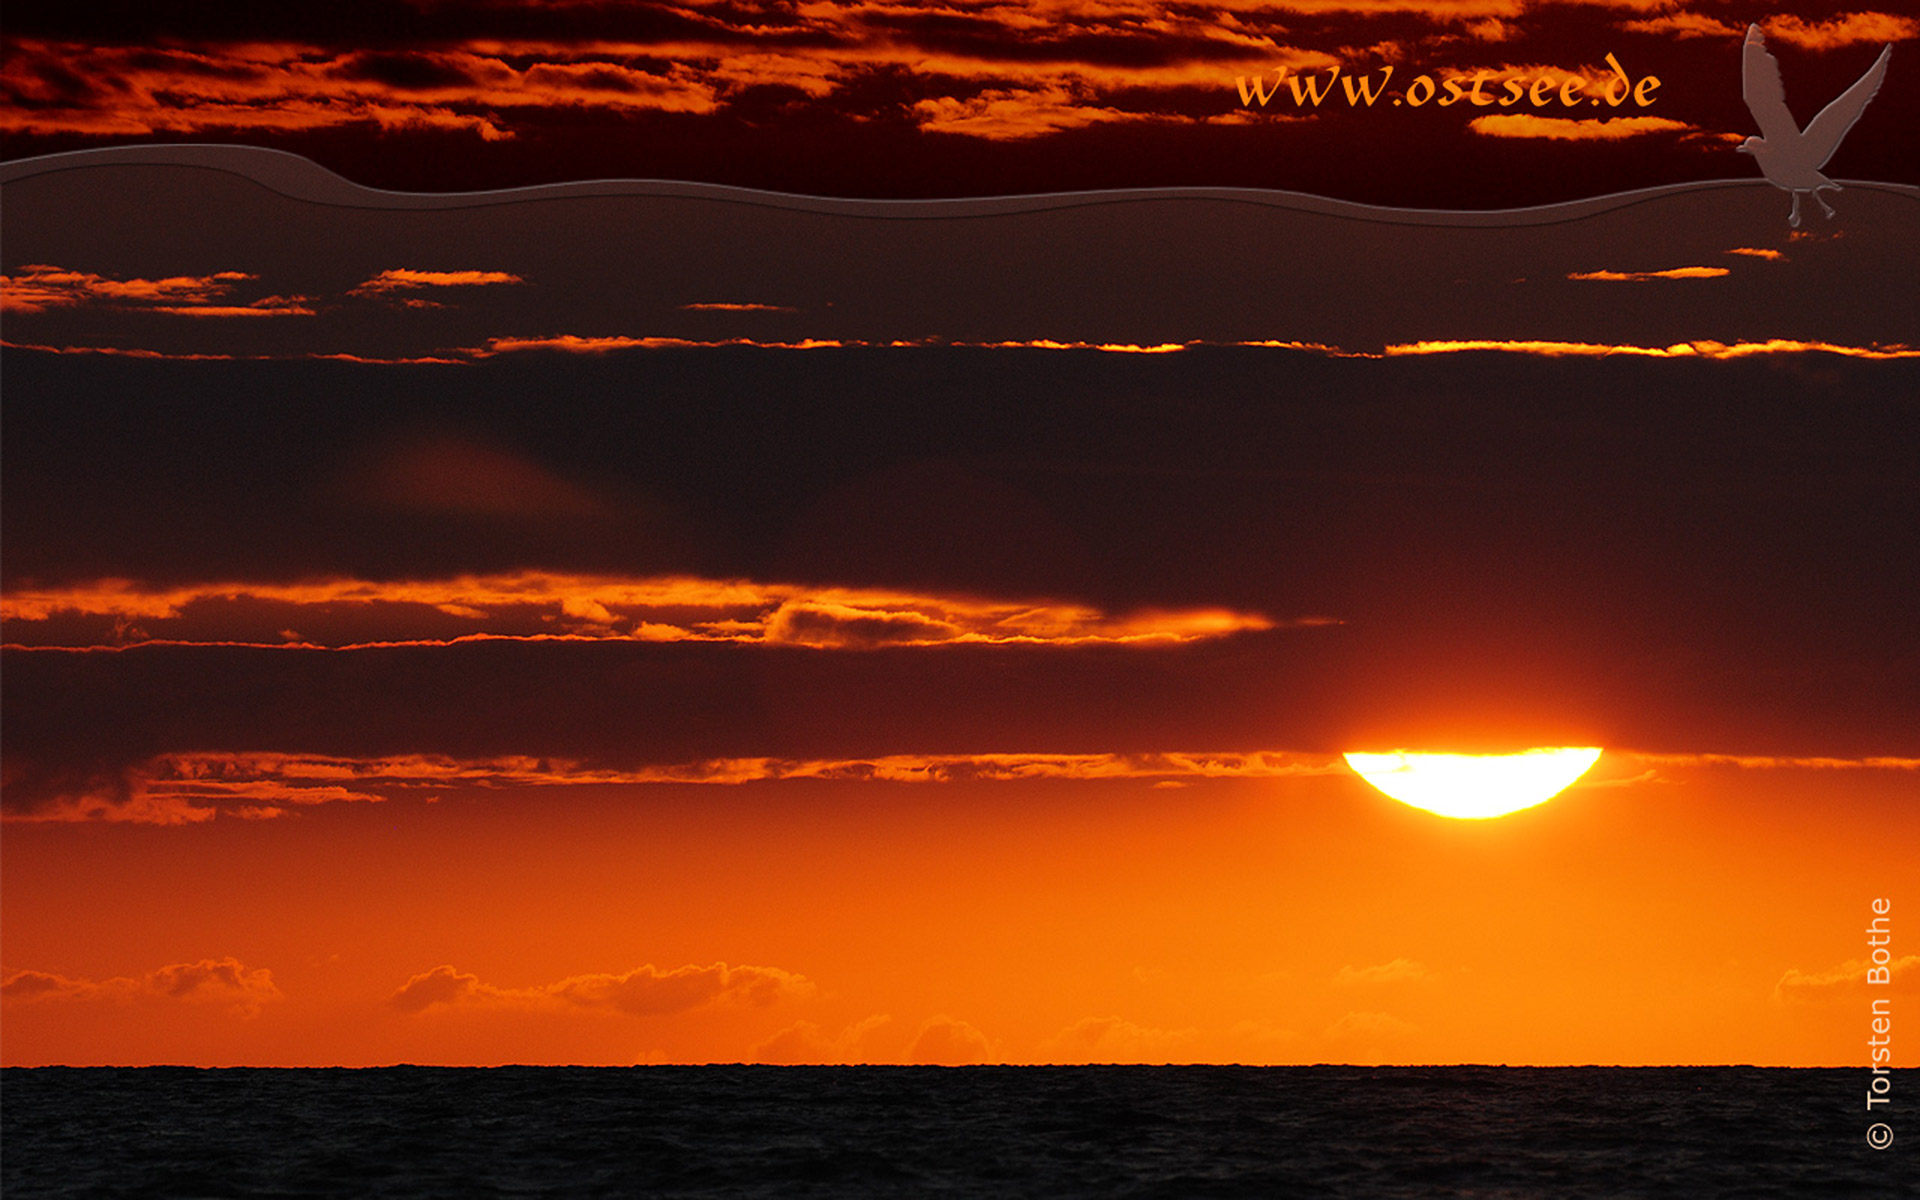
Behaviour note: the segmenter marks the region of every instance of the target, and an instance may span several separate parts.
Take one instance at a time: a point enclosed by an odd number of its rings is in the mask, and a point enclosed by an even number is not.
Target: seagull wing
[[[1743,96],[1765,140],[1773,146],[1783,148],[1799,137],[1799,131],[1785,103],[1783,85],[1777,59],[1767,51],[1762,34],[1757,24],[1750,24],[1744,41],[1742,61]]]
[[[1809,124],[1803,135],[1803,144],[1816,170],[1824,166],[1880,87],[1886,75],[1892,47],[1888,44],[1870,69],[1855,83],[1820,112]]]

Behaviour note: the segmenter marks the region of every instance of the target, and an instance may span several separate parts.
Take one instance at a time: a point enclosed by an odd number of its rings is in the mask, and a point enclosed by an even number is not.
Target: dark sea
[[[1920,1121],[1865,1114],[1865,1069],[1654,1068],[822,1067],[269,1069],[47,1068],[0,1071],[0,1157],[7,1200],[44,1196],[439,1196],[1552,1197],[1871,1197],[1920,1195]],[[1881,1119],[1896,1133],[1889,1149],[1870,1149],[1866,1129]],[[1896,1099],[1909,1088],[1904,1071],[1893,1079]]]

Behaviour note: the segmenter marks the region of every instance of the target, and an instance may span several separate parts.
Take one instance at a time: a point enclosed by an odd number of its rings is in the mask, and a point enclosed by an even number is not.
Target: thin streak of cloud
[[[808,338],[795,341],[764,341],[743,337],[709,340],[659,336],[600,336],[557,335],[542,337],[493,337],[484,346],[463,348],[460,352],[474,358],[487,358],[495,355],[531,351],[553,351],[578,354],[603,354],[614,351],[637,349],[703,349],[737,347],[789,350],[829,349],[870,343]]]
[[[148,348],[31,343],[0,339],[0,348],[61,355],[115,357],[152,361],[198,362],[279,361],[339,361],[373,365],[439,365],[468,366],[472,360],[434,355],[381,357],[341,352],[311,352],[287,354],[244,354],[159,351]]]
[[[994,349],[1091,350],[1109,353],[1138,354],[1164,354],[1180,352],[1200,343],[1158,343],[1092,342],[1082,341],[1066,342],[1049,339],[1029,339],[976,343],[954,343],[961,346]]]
[[[379,803],[388,798],[379,792],[348,786],[341,776],[289,776],[276,777],[272,771],[258,769],[258,759],[284,756],[226,756],[214,754],[161,755],[115,778],[98,780],[92,785],[54,796],[30,809],[6,809],[0,819],[12,824],[108,824],[181,826],[201,824],[215,819],[268,820],[287,816],[296,809],[336,803]]]
[[[1308,616],[1286,621],[1222,608],[1152,609],[1114,615],[1083,604],[696,577],[626,577],[529,571],[434,580],[321,579],[295,583],[227,582],[161,587],[111,579],[78,586],[0,592],[0,618],[9,624],[9,647],[74,650],[161,641],[179,644],[233,644],[283,648],[348,650],[380,645],[445,645],[486,638],[725,642],[838,649],[976,644],[1029,645],[1171,645],[1285,627],[1310,628],[1338,623],[1330,617]],[[384,623],[393,636],[367,638],[367,629]],[[325,638],[313,632],[332,625],[344,635]],[[249,626],[263,631],[256,638],[235,635]],[[284,637],[285,630],[306,631],[298,640]]]
[[[199,318],[244,318],[315,315],[318,311],[308,305],[306,297],[276,297],[267,298],[244,306],[188,305],[160,305],[147,307],[144,311]]]
[[[1111,753],[1017,752],[810,759],[742,757],[618,766],[526,754],[468,758],[434,754],[405,754],[362,757],[270,751],[200,751],[157,755],[118,776],[4,815],[8,822],[47,823],[103,822],[164,825],[194,824],[222,817],[253,820],[283,817],[321,804],[386,802],[406,797],[434,797],[452,789],[503,791],[516,789],[674,785],[734,786],[804,780],[933,785],[986,782],[1138,780],[1155,789],[1210,780],[1286,779],[1342,775],[1348,770],[1339,756],[1282,751]],[[1842,758],[1659,754],[1620,750],[1612,757],[1650,766],[1639,775],[1578,785],[1624,789],[1663,782],[1653,768],[1732,766],[1743,769],[1920,771],[1920,759],[1891,757]],[[1381,966],[1343,969],[1340,982],[1386,982],[1423,976],[1420,964],[1396,960]]]
[[[0,339],[0,348],[33,351],[61,355],[116,357],[158,361],[237,361],[249,359],[262,360],[276,356],[242,356],[224,353],[166,352],[142,348],[128,348],[105,346],[56,345],[18,342]]]
[[[343,352],[326,353],[310,353],[298,356],[308,360],[323,361],[338,361],[372,365],[448,365],[465,366],[469,360],[430,355],[385,357],[361,355]]]
[[[1720,267],[1689,266],[1652,271],[1624,272],[1605,270],[1569,273],[1566,278],[1576,281],[1602,281],[1625,282],[1719,278],[1730,274],[1729,269]]]
[[[1441,340],[1387,345],[1383,354],[1388,357],[1487,351],[1532,354],[1548,357],[1601,357],[1614,355],[1665,358],[1731,359],[1774,354],[1825,353],[1868,359],[1897,359],[1920,358],[1920,349],[1903,344],[1860,346],[1848,346],[1825,342],[1784,339],[1729,344],[1710,340],[1677,343],[1664,347],[1544,340],[1482,340]]]
[[[1630,752],[1635,759],[1663,766],[1684,767],[1729,766],[1743,769],[1766,770],[1783,769],[1920,771],[1920,758],[1881,756],[1849,758],[1810,756],[1764,756],[1717,754],[1668,754]]]
[[[466,288],[503,285],[517,285],[526,283],[521,276],[507,272],[481,270],[429,271],[406,268],[394,268],[385,270],[348,290],[348,295],[360,297],[389,297],[398,292],[412,292],[426,289]]]
[[[377,365],[422,366],[463,366],[504,353],[547,351],[596,355],[629,351],[736,348],[776,351],[808,351],[858,348],[1032,350],[1141,355],[1171,354],[1199,348],[1283,349],[1339,358],[1378,358],[1409,354],[1495,349],[1552,356],[1618,354],[1651,356],[1732,358],[1766,354],[1827,353],[1873,359],[1920,357],[1920,350],[1902,343],[1855,346],[1822,341],[1783,339],[1728,344],[1705,339],[1662,347],[1546,340],[1435,340],[1392,344],[1377,352],[1295,340],[1265,339],[1222,341],[1203,339],[1164,343],[1104,342],[1042,338],[984,341],[925,338],[909,340],[815,339],[772,341],[741,337],[716,340],[664,337],[558,335],[538,338],[494,338],[487,345],[416,356],[371,356],[342,352],[303,352],[287,354],[249,354],[169,352],[140,348],[14,342],[0,338],[2,348],[68,355],[93,355],[167,361],[341,361]],[[1728,252],[1764,257],[1777,252],[1737,250]]]
[[[1776,1003],[1815,1003],[1849,997],[1854,992],[1867,992],[1867,973],[1871,965],[1865,959],[1854,959],[1823,970],[1804,971],[1798,968],[1788,968],[1776,983],[1771,996]],[[1906,955],[1886,962],[1890,984],[1904,984],[1920,972],[1920,955]]]
[[[1660,117],[1640,116],[1598,120],[1546,117],[1523,113],[1489,114],[1474,118],[1467,126],[1472,132],[1486,136],[1505,138],[1530,138],[1563,141],[1615,141],[1661,133],[1693,131],[1695,127],[1683,122]]]
[[[689,784],[723,786],[802,780],[934,785],[970,782],[1137,780],[1277,779],[1340,774],[1342,763],[1328,756],[1259,751],[1222,753],[1075,754],[997,753],[954,755],[897,755],[833,759],[733,758],[615,768],[531,755],[468,758],[423,754],[358,757],[272,752],[196,752],[158,755],[118,778],[99,782],[92,790],[56,797],[34,809],[5,812],[6,821],[46,824],[101,822],[162,825],[194,824],[218,818],[269,819],[321,804],[381,802],[407,796],[436,796],[454,787],[489,790]]]

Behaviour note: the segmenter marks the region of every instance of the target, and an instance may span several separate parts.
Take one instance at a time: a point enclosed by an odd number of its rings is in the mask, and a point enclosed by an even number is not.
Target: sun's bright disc
[[[1571,785],[1597,761],[1603,751],[1596,747],[1577,748],[1538,748],[1510,755],[1475,755],[1406,752],[1372,753],[1351,752],[1343,755],[1350,766],[1375,788],[1390,797],[1417,808],[1452,818],[1482,819],[1501,816],[1545,802]]]

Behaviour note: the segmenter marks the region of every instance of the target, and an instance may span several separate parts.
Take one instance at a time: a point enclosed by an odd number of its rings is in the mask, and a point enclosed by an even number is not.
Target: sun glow
[[[1408,805],[1451,818],[1482,819],[1501,816],[1543,803],[1567,788],[1591,768],[1603,752],[1598,747],[1538,748],[1510,755],[1474,755],[1396,751],[1384,753],[1347,752],[1343,757],[1360,776],[1381,792]]]

